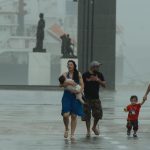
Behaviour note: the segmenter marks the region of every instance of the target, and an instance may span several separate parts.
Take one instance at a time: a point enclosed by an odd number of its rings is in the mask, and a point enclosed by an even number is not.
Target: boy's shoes
[[[137,137],[137,134],[135,133],[134,132],[133,137]]]
[[[131,132],[129,131],[127,131],[127,135],[130,136]]]

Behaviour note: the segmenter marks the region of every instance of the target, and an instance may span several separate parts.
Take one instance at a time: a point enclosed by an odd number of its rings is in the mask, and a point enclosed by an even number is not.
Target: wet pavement
[[[61,101],[62,91],[29,91],[1,90],[0,93],[0,150],[82,150],[80,149],[93,150],[99,149],[106,150],[120,150],[124,149],[135,150],[150,150],[149,142],[150,136],[150,100],[147,100],[143,107],[142,106],[141,113],[139,119],[139,127],[138,138],[128,137],[126,135],[126,129],[125,127],[127,114],[123,112],[123,108],[129,103],[129,99],[132,94],[137,94],[140,100],[142,98],[145,89],[131,89],[127,88],[123,89],[120,89],[115,92],[106,91],[102,91],[101,96],[102,103],[104,111],[104,115],[103,120],[100,121],[98,127],[100,128],[101,134],[100,136],[95,136],[93,133],[91,138],[85,138],[86,131],[84,121],[83,123],[79,117],[78,120],[78,124],[76,132],[76,141],[65,140],[63,137],[63,133],[64,127],[62,122],[62,118],[60,114],[61,110]]]

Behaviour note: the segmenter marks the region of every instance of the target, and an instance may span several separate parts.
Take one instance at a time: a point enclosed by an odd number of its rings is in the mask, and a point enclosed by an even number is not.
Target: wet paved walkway
[[[125,125],[126,123],[126,118],[127,114],[123,112],[123,108],[127,105],[129,101],[129,97],[133,94],[137,94],[141,98],[144,92],[143,90],[126,90],[121,90],[114,92],[102,91],[101,98],[104,110],[104,117],[102,121],[100,121],[99,125],[101,133],[99,137],[93,135],[88,139],[84,137],[86,132],[84,123],[78,118],[78,125],[76,133],[76,139],[73,143],[69,140],[64,140],[63,135],[63,130],[62,117],[60,116],[61,104],[60,106],[61,100],[62,92],[46,91],[11,91],[1,90],[0,93],[0,150],[82,150],[80,149],[93,150],[99,149],[106,150],[119,150],[123,149],[136,150],[150,150],[149,142],[150,136],[150,99],[146,102],[141,110],[140,118],[139,122],[140,126],[138,135],[139,137],[135,139],[131,137],[132,138],[127,138]]]

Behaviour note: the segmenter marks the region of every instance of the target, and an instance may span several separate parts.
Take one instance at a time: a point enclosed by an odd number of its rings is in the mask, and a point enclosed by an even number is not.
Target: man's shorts
[[[89,99],[87,100],[86,98],[85,103],[86,101],[86,105],[84,105],[84,117],[82,117],[83,122],[84,121],[87,121],[91,119],[91,113],[94,119],[102,119],[103,115],[102,107],[100,99]]]

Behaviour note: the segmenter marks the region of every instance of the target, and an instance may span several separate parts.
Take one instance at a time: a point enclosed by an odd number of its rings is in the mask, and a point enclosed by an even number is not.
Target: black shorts
[[[138,120],[134,120],[134,121],[127,120],[127,125],[126,126],[129,132],[130,131],[131,131],[133,127],[134,132],[135,131],[139,130],[138,129]]]
[[[103,115],[102,107],[100,99],[89,99],[87,100],[86,98],[85,103],[86,101],[86,105],[84,105],[84,117],[81,119],[84,121],[90,120],[91,118],[91,113],[93,117],[93,118],[98,119],[102,119]]]

